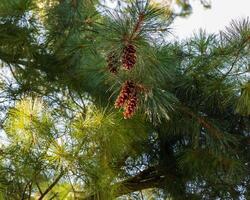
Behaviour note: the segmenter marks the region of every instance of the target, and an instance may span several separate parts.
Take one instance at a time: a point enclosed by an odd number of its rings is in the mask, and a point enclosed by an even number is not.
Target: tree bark
[[[162,176],[159,170],[158,171],[159,166],[152,166],[154,167],[150,167],[139,173],[139,174],[125,180],[117,183],[112,186],[113,187],[117,188],[116,191],[115,197],[117,197],[128,194],[133,192],[138,191],[145,189],[160,187],[164,181],[165,180],[165,176],[163,174]],[[98,193],[94,193],[96,194],[93,194],[82,199],[85,200],[93,200],[97,199]]]

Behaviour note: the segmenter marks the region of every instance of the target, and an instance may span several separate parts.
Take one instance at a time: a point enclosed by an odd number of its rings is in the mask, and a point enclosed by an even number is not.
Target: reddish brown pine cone
[[[133,92],[135,88],[135,86],[133,82],[131,81],[126,81],[123,85],[119,95],[116,100],[115,104],[115,108],[123,107],[126,102],[130,97],[131,93],[133,93]]]
[[[123,51],[122,60],[122,64],[125,69],[128,70],[132,69],[136,63],[136,49],[134,45],[130,44],[126,46]]]
[[[107,57],[108,68],[111,73],[116,74],[118,71],[118,67],[117,67],[119,64],[119,59],[115,52],[114,51],[110,53],[109,53]]]
[[[125,119],[127,119],[131,118],[134,114],[137,108],[138,102],[138,100],[136,92],[133,93],[133,94],[127,102],[125,109],[125,111],[123,113]]]

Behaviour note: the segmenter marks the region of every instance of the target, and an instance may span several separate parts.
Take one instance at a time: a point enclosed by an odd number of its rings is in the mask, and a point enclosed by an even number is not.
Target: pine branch
[[[43,193],[38,183],[36,181],[36,184],[40,194],[42,195]]]
[[[206,119],[205,118],[200,116],[195,113],[190,109],[188,107],[182,106],[180,109],[193,118],[196,119],[197,122],[202,126],[211,132],[215,137],[215,138],[219,139],[223,137],[223,133],[210,122]]]
[[[250,37],[248,38],[243,41],[241,46],[238,50],[235,55],[235,59],[234,59],[232,64],[230,68],[226,74],[224,74],[223,78],[222,76],[222,81],[228,76],[233,69],[239,59],[241,51],[243,50],[250,40]]]
[[[22,194],[22,199],[20,200],[24,200],[26,198],[25,195],[27,189],[30,183],[31,182],[29,182],[25,185],[24,190]]]
[[[137,23],[136,23],[131,35],[129,39],[128,40],[128,41],[132,41],[133,40],[137,37],[137,34],[140,30],[143,23],[144,17],[144,13],[140,13],[139,16]]]
[[[154,166],[146,169],[137,175],[134,176],[123,181],[117,183],[112,186],[113,188],[117,188],[116,191],[115,197],[117,197],[128,194],[134,192],[146,189],[159,187],[164,183],[165,177],[163,174],[162,176],[159,170],[159,166]],[[84,200],[95,200],[98,195],[98,193],[97,193],[84,198],[82,199]]]
[[[11,64],[18,64],[27,66],[28,62],[23,60],[19,60],[21,59],[19,57],[22,55],[15,56],[7,54],[1,51],[0,52],[0,60],[1,60],[6,63]]]
[[[75,10],[77,7],[77,0],[73,0],[71,1],[74,8]]]
[[[38,199],[38,200],[42,200],[53,188],[58,182],[64,174],[64,173],[62,170],[61,172],[53,182],[53,184],[52,182],[50,186],[49,184],[49,186],[42,194]]]
[[[31,199],[32,189],[32,181],[29,186],[29,190],[28,193],[29,191],[28,195],[28,199]]]

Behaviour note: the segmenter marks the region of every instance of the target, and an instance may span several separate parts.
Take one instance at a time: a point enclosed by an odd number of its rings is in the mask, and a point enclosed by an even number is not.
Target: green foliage
[[[240,97],[238,99],[236,107],[236,112],[237,112],[243,115],[248,116],[250,115],[250,84],[249,82],[247,83],[242,87],[242,91]]]
[[[250,185],[249,163],[250,103],[249,76],[250,24],[249,19],[234,21],[223,31],[218,34],[208,34],[202,30],[185,41],[170,42],[166,40],[170,30],[170,26],[177,14],[173,12],[167,7],[159,7],[155,2],[143,0],[120,1],[120,5],[113,9],[107,7],[103,1],[91,0],[49,0],[45,2],[38,0],[22,0],[8,1],[2,0],[0,4],[0,28],[1,94],[0,115],[2,123],[0,149],[0,199],[99,199],[104,200],[117,199],[233,199],[248,198]],[[123,119],[122,112],[112,106],[126,80],[134,81],[138,90],[138,107],[134,116],[130,119]],[[136,50],[136,62],[132,70],[125,70],[122,61],[125,48],[130,43]],[[107,57],[113,51],[119,59],[116,64],[117,74],[109,73]],[[186,1],[177,1],[183,9],[178,15],[188,14],[191,10]]]
[[[6,0],[2,0],[0,3],[0,13],[1,17],[11,18],[12,17],[21,17],[26,12],[32,9],[33,5],[34,7],[32,0],[16,0],[10,1]]]

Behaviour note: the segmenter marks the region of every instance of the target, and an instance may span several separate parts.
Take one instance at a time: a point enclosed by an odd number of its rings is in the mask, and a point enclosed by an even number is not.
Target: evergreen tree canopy
[[[235,20],[218,34],[208,34],[203,30],[184,41],[170,41],[171,25],[177,16],[187,14],[185,5],[181,13],[176,14],[168,7],[161,6],[154,1],[138,0],[120,1],[117,7],[109,8],[104,0],[0,0],[0,56],[1,70],[0,83],[1,101],[0,192],[0,199],[79,199],[88,200],[135,199],[171,199],[175,200],[224,199],[250,199],[250,74],[250,19]],[[181,7],[187,1],[177,1]]]

